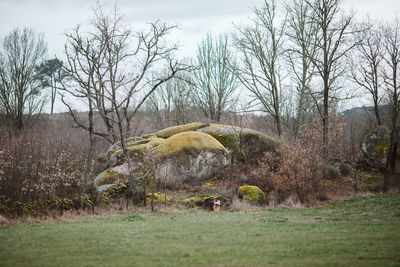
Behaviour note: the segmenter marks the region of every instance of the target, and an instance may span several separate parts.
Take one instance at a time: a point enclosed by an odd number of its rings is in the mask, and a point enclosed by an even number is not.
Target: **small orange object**
[[[221,209],[220,205],[220,201],[219,200],[215,200],[213,206],[213,211],[215,212],[219,212]]]

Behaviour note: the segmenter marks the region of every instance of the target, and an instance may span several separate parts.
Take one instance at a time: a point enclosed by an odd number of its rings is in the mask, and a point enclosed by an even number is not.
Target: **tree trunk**
[[[275,117],[275,119],[277,127],[278,136],[280,137],[282,132],[281,123],[280,117],[279,115]]]
[[[389,179],[393,174],[394,176],[397,157],[398,138],[398,134],[399,128],[397,127],[392,127],[392,130],[390,136],[390,142],[389,151],[388,151],[386,160],[384,177],[383,192],[385,193],[388,191],[389,187]]]
[[[374,98],[374,110],[378,126],[382,125],[382,124],[379,112],[378,105],[378,100]]]

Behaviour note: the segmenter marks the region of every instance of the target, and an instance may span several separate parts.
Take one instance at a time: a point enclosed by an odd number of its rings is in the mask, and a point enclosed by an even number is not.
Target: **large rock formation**
[[[133,172],[136,177],[143,173],[143,161],[148,161],[150,157],[154,159],[155,164],[153,168],[157,176],[172,188],[193,181],[200,181],[212,177],[222,167],[230,164],[234,161],[253,156],[259,153],[273,150],[279,145],[278,141],[257,131],[228,125],[196,123],[167,128],[153,134],[148,134],[141,137],[132,137],[127,140],[128,151],[133,163]],[[94,183],[99,191],[105,190],[123,180],[127,180],[129,173],[127,164],[120,143],[115,143],[107,152],[107,169],[96,177]]]
[[[378,169],[382,169],[385,167],[386,159],[390,144],[390,138],[388,129],[384,126],[378,126],[367,131],[364,135],[361,142],[361,149],[366,157],[368,164]]]

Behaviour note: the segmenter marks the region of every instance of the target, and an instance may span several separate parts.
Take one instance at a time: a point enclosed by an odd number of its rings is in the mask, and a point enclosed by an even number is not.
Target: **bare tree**
[[[75,121],[79,126],[98,136],[105,138],[111,142],[119,140],[128,165],[130,176],[130,184],[133,195],[134,202],[137,202],[137,193],[133,174],[134,168],[125,139],[130,135],[132,119],[152,93],[161,85],[171,79],[179,72],[188,69],[183,63],[174,59],[174,53],[177,49],[176,45],[168,46],[164,39],[175,26],[170,26],[157,22],[149,24],[149,30],[135,32],[129,28],[125,28],[121,23],[123,17],[119,13],[116,7],[110,14],[106,14],[103,7],[96,7],[91,24],[94,30],[88,34],[82,33],[78,25],[72,33],[67,35],[69,42],[66,47],[66,55],[68,64],[65,69],[74,80],[77,87],[71,89],[64,86],[63,90],[73,96],[85,96],[89,107],[89,126],[80,120],[72,113],[72,108],[68,106]],[[91,130],[94,126],[90,119],[91,109],[99,114],[106,128],[106,132]],[[78,95],[77,92],[83,92]]]
[[[383,81],[381,74],[381,70],[384,54],[383,38],[381,26],[376,22],[375,23],[369,20],[362,24],[361,25],[361,29],[356,31],[355,37],[358,44],[356,47],[357,49],[356,60],[352,65],[352,77],[354,81],[368,93],[372,97],[375,115],[378,125],[382,125],[381,118],[379,112],[379,105],[382,99],[380,91]]]
[[[191,93],[192,84],[187,77],[175,77],[157,88],[153,94],[148,99],[147,103],[151,113],[152,113],[156,120],[157,128],[162,128],[168,126],[172,123],[178,125],[187,123],[188,119],[187,113],[191,105]]]
[[[354,15],[344,15],[340,8],[341,0],[315,0],[313,1],[305,0],[307,4],[312,10],[312,14],[313,22],[316,28],[314,42],[317,50],[314,54],[314,47],[311,51],[307,51],[307,55],[312,61],[318,73],[322,80],[322,89],[320,92],[322,99],[322,107],[317,105],[318,111],[322,119],[323,129],[323,150],[324,160],[326,161],[328,156],[329,122],[329,110],[331,105],[331,101],[337,101],[338,99],[341,87],[338,80],[343,76],[345,69],[345,65],[344,61],[350,50],[355,46],[355,42],[352,41],[350,27]]]
[[[389,177],[395,172],[395,168],[399,138],[399,132],[398,121],[400,106],[400,19],[396,18],[395,22],[386,25],[384,33],[385,50],[386,54],[384,59],[385,63],[385,68],[383,73],[384,77],[384,82],[386,87],[387,99],[391,109],[390,134],[390,144],[387,156],[385,170],[383,191],[386,192],[388,188]]]
[[[46,100],[41,96],[41,88],[39,80],[37,79],[36,66],[40,65],[44,60],[47,53],[47,47],[42,34],[35,33],[32,29],[27,28],[21,29],[17,28],[2,40],[0,55],[0,112],[6,115],[10,123],[17,129],[21,131],[25,124],[32,121],[34,116],[40,114]]]
[[[311,89],[311,83],[314,76],[315,78],[315,68],[311,58],[315,56],[316,51],[315,36],[316,27],[312,18],[312,9],[302,0],[293,0],[286,8],[288,15],[286,31],[285,31],[289,41],[286,51],[288,62],[291,69],[291,75],[295,88],[295,92],[297,101],[296,106],[296,118],[294,124],[294,133],[297,137],[300,133],[300,129],[303,124],[305,119],[305,115],[312,105],[313,101],[312,96],[316,98]]]
[[[277,10],[275,1],[264,1],[264,7],[260,8],[254,8],[255,17],[253,25],[237,27],[238,33],[233,35],[235,45],[240,52],[242,60],[240,68],[233,68],[242,85],[248,89],[253,97],[252,103],[261,104],[263,111],[269,114],[274,118],[277,128],[277,132],[280,137],[282,131],[281,122],[282,104],[283,100],[282,93],[282,84],[283,76],[279,61],[283,54],[284,23],[278,24],[276,16]]]
[[[197,67],[193,72],[193,80],[195,85],[193,92],[193,102],[202,109],[204,115],[212,121],[220,121],[222,112],[230,109],[236,102],[235,93],[238,86],[238,81],[236,76],[229,67],[229,65],[236,65],[233,55],[228,46],[228,35],[220,36],[215,40],[209,33],[206,38],[202,41],[198,47],[197,56],[195,64]]]
[[[94,47],[93,41],[80,35],[80,28],[76,27],[71,33],[67,34],[67,39],[68,43],[65,46],[65,54],[67,62],[62,67],[69,79],[67,80],[61,80],[61,85],[60,89],[61,101],[68,107],[70,115],[71,115],[78,127],[80,127],[88,131],[89,135],[90,145],[88,157],[88,164],[87,169],[88,173],[91,173],[91,169],[95,144],[95,134],[106,137],[107,135],[97,132],[94,127],[94,112],[95,106],[92,89],[96,86],[95,77],[95,66],[94,62],[100,57]],[[67,100],[68,96],[71,96],[75,99],[79,99],[86,104],[88,111],[87,120],[82,120],[75,112]]]

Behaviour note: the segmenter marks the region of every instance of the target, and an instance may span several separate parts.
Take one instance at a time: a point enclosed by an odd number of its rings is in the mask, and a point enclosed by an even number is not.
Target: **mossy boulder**
[[[153,134],[148,134],[141,137],[132,137],[127,139],[127,150],[133,164],[133,172],[137,171],[149,157],[153,157],[156,176],[164,181],[168,186],[177,187],[187,182],[196,181],[203,181],[215,175],[221,167],[231,164],[231,156],[236,159],[255,156],[255,154],[274,150],[280,144],[277,140],[254,130],[226,125],[194,122],[189,124],[171,127],[164,129]],[[110,147],[107,153],[107,170],[99,174],[95,180],[95,186],[101,186],[114,183],[119,180],[127,178],[128,174],[126,160],[120,142]]]
[[[366,157],[369,164],[379,169],[384,168],[388,151],[390,144],[390,135],[388,129],[384,126],[379,126],[368,130],[364,135],[362,139],[361,145],[361,149]]]
[[[165,139],[154,137],[153,138],[145,139],[132,142],[127,145],[128,152],[131,158],[140,158],[142,157],[144,153],[152,151],[154,147],[158,146],[165,141]],[[115,151],[110,155],[109,160],[109,165],[111,166],[115,166],[121,164],[125,161],[125,157],[122,149],[118,149],[120,150]]]
[[[169,157],[174,156],[182,159],[182,161],[186,160],[188,155],[196,156],[204,150],[211,151],[221,154],[229,155],[228,151],[223,145],[210,135],[200,132],[189,131],[187,132],[183,132],[172,136],[168,138],[158,146],[156,147],[155,151],[159,157]]]
[[[207,179],[215,174],[218,169],[231,163],[230,153],[223,145],[210,135],[201,132],[189,131],[185,131],[174,135],[165,139],[153,136],[146,139],[139,139],[135,141],[132,140],[131,144],[128,148],[129,155],[134,165],[134,172],[143,159],[143,155],[146,153],[157,159],[158,165],[156,171],[157,177],[160,177],[168,186],[176,188],[186,181]],[[123,151],[121,149],[111,154],[109,160],[111,167],[96,177],[95,182],[96,186],[112,183],[117,179],[127,176],[127,168]],[[119,166],[125,166],[120,173]]]
[[[123,147],[121,147],[121,142],[117,142],[111,146],[110,147],[107,151],[106,153],[110,156],[110,155],[119,150]],[[127,146],[131,146],[132,145],[139,141],[143,141],[147,139],[140,137],[134,136],[136,137],[130,137],[126,139]]]
[[[154,154],[161,159],[161,163],[157,172],[158,177],[162,177],[165,182],[170,186],[175,187],[179,186],[184,182],[189,182],[194,179],[201,180],[209,178],[216,173],[218,169],[231,163],[231,159],[230,154],[227,149],[223,146],[214,138],[207,134],[199,132],[190,131],[177,134],[166,139],[165,142],[154,148]]]
[[[197,122],[193,122],[185,125],[180,125],[167,128],[159,131],[155,134],[157,137],[164,138],[168,138],[176,134],[189,131],[195,131],[204,127],[208,126],[209,124]]]
[[[101,173],[95,178],[93,184],[97,187],[104,185],[117,183],[118,180],[123,181],[127,181],[128,179],[129,174],[127,162],[123,164],[113,167],[111,167]]]
[[[271,137],[254,130],[249,129],[245,128],[227,125],[215,124],[210,124],[209,126],[201,128],[197,131],[206,133],[212,136],[216,139],[226,148],[231,152],[233,158],[237,159],[241,159],[251,157],[258,153],[272,151],[276,149],[280,145],[279,141]]]
[[[255,186],[246,185],[244,186],[240,186],[238,190],[239,198],[248,200],[249,201],[255,202],[263,204],[266,202],[266,198],[265,194],[259,187]]]

